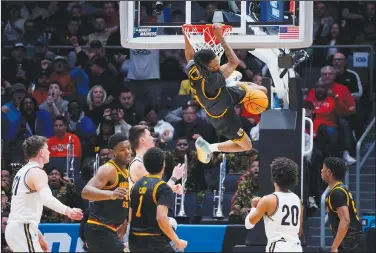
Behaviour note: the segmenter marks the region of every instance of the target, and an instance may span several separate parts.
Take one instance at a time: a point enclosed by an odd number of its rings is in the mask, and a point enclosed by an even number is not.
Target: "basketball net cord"
[[[220,59],[224,52],[224,50],[222,46],[215,36],[213,32],[212,25],[183,25],[183,29],[187,37],[195,52],[204,49],[209,49],[213,51]],[[223,31],[222,29],[224,39],[228,38],[232,30],[232,26],[223,26]]]

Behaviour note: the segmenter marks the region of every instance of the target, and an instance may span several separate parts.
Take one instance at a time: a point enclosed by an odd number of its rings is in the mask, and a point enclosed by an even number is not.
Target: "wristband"
[[[175,177],[171,177],[170,180],[174,182],[175,184],[177,180],[178,181],[179,180]]]

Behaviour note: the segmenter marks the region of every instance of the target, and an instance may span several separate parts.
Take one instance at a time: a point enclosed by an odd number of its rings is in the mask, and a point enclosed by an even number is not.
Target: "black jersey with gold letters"
[[[222,71],[212,72],[207,76],[204,77],[199,71],[196,65],[193,60],[188,62],[186,68],[186,72],[189,78],[191,85],[191,90],[193,95],[196,100],[211,118],[218,118],[222,117],[226,114],[228,110],[232,110],[232,107],[236,104],[240,103],[246,95],[247,88],[245,86],[241,86],[227,87],[225,78]]]
[[[360,220],[358,216],[354,201],[351,194],[348,190],[342,183],[341,181],[334,185],[327,196],[326,201],[326,207],[328,214],[328,218],[331,230],[335,237],[337,232],[340,220],[336,210],[342,206],[347,206],[349,211],[350,224],[346,235],[344,240],[353,238],[359,235],[362,235],[362,228]]]
[[[90,212],[88,222],[90,224],[102,225],[106,225],[114,228],[124,223],[124,220],[128,217],[129,211],[129,195],[123,199],[96,201],[93,202],[90,207]],[[129,174],[127,169],[123,169],[118,166],[113,160],[111,160],[105,164],[111,165],[116,168],[116,179],[114,183],[110,185],[106,185],[102,190],[108,190],[113,191],[119,187],[129,189],[129,184],[128,180]]]
[[[173,208],[173,193],[170,187],[159,176],[147,175],[140,179],[139,179],[133,187],[130,194],[132,213],[130,231],[134,236],[164,235],[159,226],[156,219],[157,205],[164,205],[171,209]]]

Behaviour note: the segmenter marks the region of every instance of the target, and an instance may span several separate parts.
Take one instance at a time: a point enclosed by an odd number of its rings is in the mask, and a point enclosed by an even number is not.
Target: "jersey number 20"
[[[299,215],[299,208],[295,205],[294,205],[290,207],[286,205],[285,204],[282,208],[282,212],[286,214],[285,215],[282,220],[281,225],[289,226],[292,224],[293,226],[297,226],[298,225]],[[290,221],[291,219],[291,223],[290,225]]]

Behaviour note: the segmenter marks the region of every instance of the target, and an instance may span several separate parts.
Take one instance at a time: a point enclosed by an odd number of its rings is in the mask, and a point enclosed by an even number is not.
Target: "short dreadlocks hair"
[[[324,164],[332,173],[335,179],[341,181],[345,178],[346,173],[348,169],[348,168],[344,160],[336,157],[329,157],[324,160]]]

